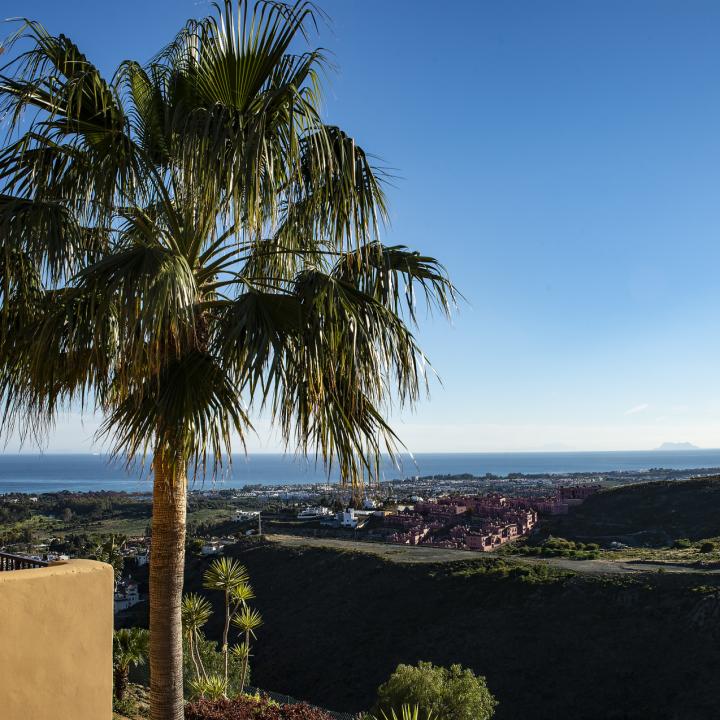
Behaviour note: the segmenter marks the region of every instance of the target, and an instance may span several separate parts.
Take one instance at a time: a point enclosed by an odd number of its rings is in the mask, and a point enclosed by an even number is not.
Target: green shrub
[[[129,695],[125,695],[122,699],[118,699],[115,695],[113,698],[113,712],[122,715],[129,717],[137,715],[138,707],[137,703],[133,697]]]
[[[377,716],[384,712],[390,717],[392,712],[401,713],[404,705],[416,705],[420,708],[419,720],[428,720],[432,713],[442,720],[489,720],[493,715],[497,702],[488,689],[484,677],[475,675],[470,669],[464,669],[457,663],[448,668],[436,666],[428,662],[421,662],[414,666],[400,664],[388,680],[378,688],[376,705],[374,711]]]
[[[692,547],[692,543],[689,539],[685,538],[680,538],[675,541],[672,547],[675,549],[686,549]]]

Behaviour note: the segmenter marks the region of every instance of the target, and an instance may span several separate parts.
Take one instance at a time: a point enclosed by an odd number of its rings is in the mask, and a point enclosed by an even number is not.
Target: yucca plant
[[[196,594],[187,594],[182,598],[181,613],[182,625],[185,631],[189,652],[195,671],[195,679],[208,678],[198,648],[198,641],[201,637],[202,629],[212,614],[212,608],[208,600]]]
[[[222,640],[222,650],[225,662],[225,673],[224,677],[226,686],[228,682],[228,637],[232,613],[231,598],[248,579],[247,569],[234,558],[222,557],[214,560],[204,575],[204,587],[222,591],[224,595],[225,617]]]
[[[194,679],[190,684],[191,692],[191,699],[197,699],[199,698],[211,700],[217,700],[226,697],[227,688],[227,684],[223,676],[219,674],[209,674],[207,677]]]
[[[395,709],[390,710],[389,716],[384,710],[380,717],[372,716],[367,716],[365,720],[443,720],[431,712],[421,713],[419,706],[402,705],[401,712],[399,716]]]
[[[235,652],[236,657],[241,657],[242,661],[242,671],[240,683],[240,693],[244,691],[249,663],[251,644],[251,640],[256,639],[255,630],[262,625],[262,618],[259,612],[244,605],[233,617],[232,622],[241,632],[243,636],[243,643],[239,646]]]
[[[342,479],[356,489],[376,474],[382,452],[396,453],[399,442],[384,418],[392,404],[414,403],[423,392],[426,362],[412,334],[418,294],[447,313],[455,295],[443,269],[434,259],[378,241],[387,210],[381,175],[349,135],[320,119],[320,75],[327,65],[321,50],[296,51],[313,32],[316,13],[309,2],[226,1],[214,16],[190,22],[147,64],[124,60],[108,81],[67,35],[52,36],[37,22],[25,21],[3,47],[6,63],[0,70],[0,112],[9,130],[0,152],[0,390],[3,430],[40,443],[61,409],[78,406],[104,415],[101,434],[114,454],[129,458],[152,456],[153,486],[152,551],[150,565],[150,695],[152,720],[183,720],[181,599],[183,584],[188,474],[212,475],[232,448],[231,437],[245,438],[252,412],[264,406],[287,444],[339,467]]]

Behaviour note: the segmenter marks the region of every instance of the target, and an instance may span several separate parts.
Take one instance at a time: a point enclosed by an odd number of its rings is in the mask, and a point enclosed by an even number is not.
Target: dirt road
[[[629,559],[615,560],[608,559],[586,560],[573,560],[565,558],[542,558],[505,555],[501,556],[490,552],[468,551],[420,546],[404,546],[387,543],[365,542],[332,538],[316,538],[290,535],[270,534],[265,538],[286,547],[328,548],[341,551],[369,553],[394,562],[403,563],[432,563],[455,562],[495,557],[501,557],[509,563],[544,564],[560,569],[589,574],[633,574],[652,573],[661,570],[669,573],[720,574],[720,569],[705,569],[670,563],[650,562]]]

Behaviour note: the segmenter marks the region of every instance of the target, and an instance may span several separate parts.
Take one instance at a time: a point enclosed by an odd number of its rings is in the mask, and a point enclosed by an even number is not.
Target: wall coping
[[[93,560],[79,559],[54,562],[45,567],[11,570],[0,572],[0,584],[33,580],[40,580],[65,576],[93,573],[103,573],[114,574],[113,568],[109,564]]]

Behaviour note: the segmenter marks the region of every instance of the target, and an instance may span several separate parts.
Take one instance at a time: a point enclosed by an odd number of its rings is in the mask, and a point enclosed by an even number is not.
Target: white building
[[[332,513],[330,509],[322,506],[316,506],[312,507],[307,507],[298,514],[297,519],[303,521],[310,521],[330,517]]]
[[[220,545],[218,541],[214,541],[204,544],[201,548],[201,555],[212,555],[216,554],[221,550]]]
[[[350,508],[345,511],[338,513],[338,521],[342,527],[352,528],[356,528],[358,524],[358,520],[354,509]]]
[[[114,595],[114,613],[127,609],[140,602],[140,597],[137,583],[129,580],[127,581],[120,581]]]

